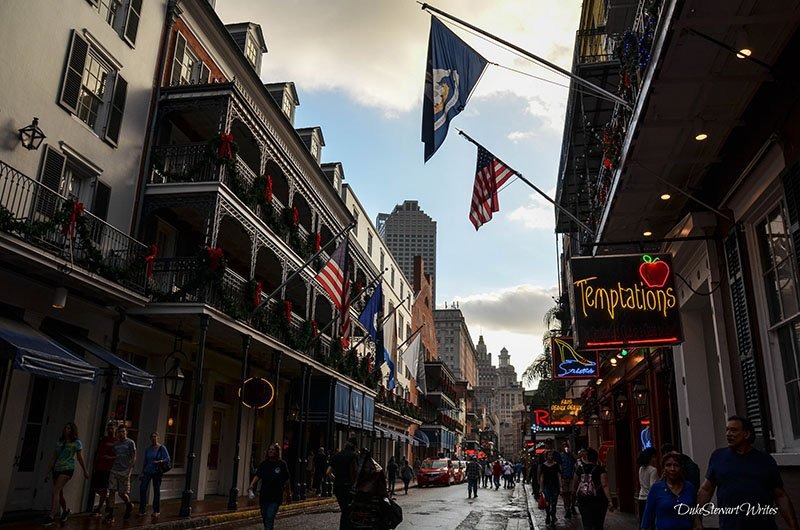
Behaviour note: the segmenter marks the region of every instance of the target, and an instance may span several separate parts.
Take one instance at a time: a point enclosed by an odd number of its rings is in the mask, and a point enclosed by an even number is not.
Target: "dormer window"
[[[291,123],[294,123],[294,112],[295,108],[292,100],[290,95],[287,90],[283,97],[282,104],[282,110],[287,117]]]
[[[311,139],[310,151],[313,157],[319,162],[320,160],[320,146],[318,140],[314,134]]]
[[[254,41],[251,37],[248,37],[246,42],[245,49],[245,54],[248,60],[255,69],[258,65],[258,50],[256,45]]]

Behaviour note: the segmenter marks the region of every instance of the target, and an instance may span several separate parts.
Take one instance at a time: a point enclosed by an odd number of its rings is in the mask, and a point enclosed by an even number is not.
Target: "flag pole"
[[[595,232],[565,208],[556,202],[540,189],[531,182],[519,172],[504,162],[492,152],[492,156],[502,163],[524,182],[543,197],[555,207],[564,214],[579,225],[595,238]],[[478,147],[482,147],[478,142],[473,139],[463,131],[456,128],[459,134]]]
[[[423,324],[418,327],[403,343],[397,346],[397,350],[409,343],[420,331],[425,325],[427,323],[423,322]]]
[[[546,66],[568,77],[577,83],[606,97],[630,110],[631,106],[628,102],[616,95],[560,67],[549,61],[473,25],[427,4],[418,1],[422,9],[434,12],[487,37],[524,55],[530,59]]]
[[[265,305],[285,286],[298,275],[304,269],[309,265],[326,250],[326,248],[336,241],[338,237],[352,229],[356,223],[351,222],[331,238],[332,239],[323,246],[284,281],[269,294],[264,301],[259,304],[251,311],[251,315],[260,309]]]

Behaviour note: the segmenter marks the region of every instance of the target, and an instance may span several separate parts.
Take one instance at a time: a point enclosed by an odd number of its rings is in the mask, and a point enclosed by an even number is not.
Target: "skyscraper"
[[[432,283],[432,302],[435,309],[436,291],[436,222],[421,209],[416,200],[407,200],[396,206],[391,214],[379,213],[376,220],[376,228],[407,278],[414,278],[414,257],[418,255],[423,256],[425,272],[430,275]]]

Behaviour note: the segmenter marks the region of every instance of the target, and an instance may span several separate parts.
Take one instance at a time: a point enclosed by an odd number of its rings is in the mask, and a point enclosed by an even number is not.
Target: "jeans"
[[[260,505],[264,529],[267,530],[274,530],[274,522],[281,502],[268,502]]]
[[[467,480],[468,486],[468,496],[472,496],[474,494],[475,497],[477,497],[478,487],[478,478],[473,478],[475,479],[469,479]]]
[[[353,498],[350,484],[340,486],[334,486],[334,493],[341,510],[340,521],[340,530],[349,530],[351,527],[351,520],[350,522]]]
[[[140,482],[140,500],[139,513],[144,514],[147,503],[148,488],[151,481],[153,485],[153,500],[152,505],[154,513],[160,513],[160,489],[162,478],[162,474],[158,473],[153,474],[145,472],[142,475]]]

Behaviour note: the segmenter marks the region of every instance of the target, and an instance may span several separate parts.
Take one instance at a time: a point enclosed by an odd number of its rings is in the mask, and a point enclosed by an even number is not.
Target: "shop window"
[[[181,395],[177,398],[169,397],[168,414],[166,427],[164,430],[164,444],[172,458],[174,467],[179,468],[184,468],[187,455],[186,451],[187,441],[190,419],[190,404],[192,392],[192,384],[188,384],[192,379],[192,372],[184,371],[186,378],[186,382],[183,387]]]

